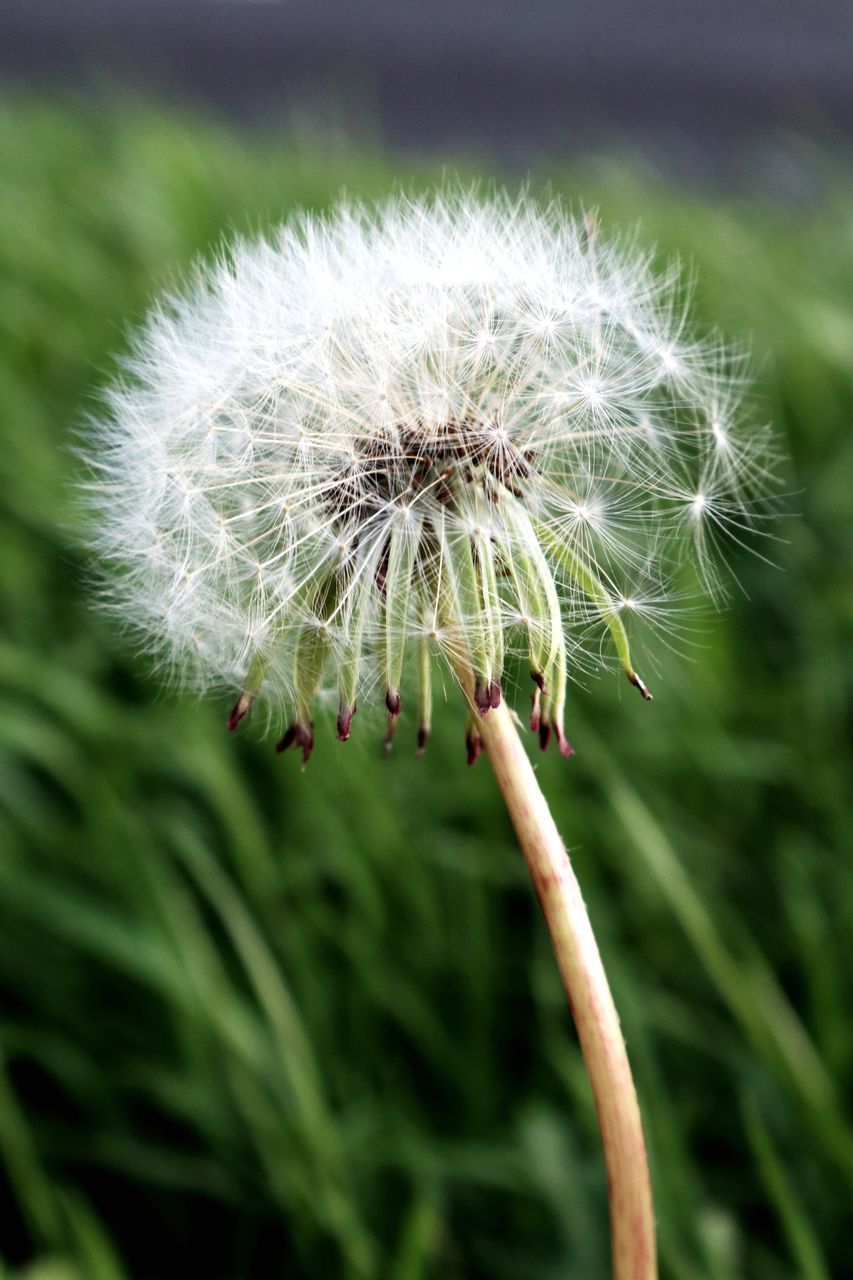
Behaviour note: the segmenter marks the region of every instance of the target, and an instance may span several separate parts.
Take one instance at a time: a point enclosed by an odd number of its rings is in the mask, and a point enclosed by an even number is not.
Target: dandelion
[[[573,752],[565,728],[567,689],[576,674],[615,661],[646,700],[652,697],[633,664],[627,628],[648,621],[666,637],[686,565],[710,593],[720,591],[717,544],[728,533],[741,540],[766,480],[767,440],[740,425],[738,363],[716,344],[689,336],[677,270],[655,275],[648,255],[553,205],[460,190],[421,201],[398,197],[375,211],[347,203],[325,218],[299,216],[260,243],[236,242],[211,268],[201,267],[186,295],[164,299],[142,329],[89,452],[97,545],[107,566],[103,598],[165,670],[194,688],[233,690],[229,727],[235,730],[259,697],[283,727],[277,750],[298,749],[304,766],[315,747],[314,710],[323,692],[335,689],[338,739],[347,741],[362,703],[385,703],[388,747],[400,715],[415,705],[419,754],[430,733],[433,662],[442,660],[456,674],[464,696],[469,763],[485,748],[516,826],[551,932],[595,1092],[610,1177],[615,1274],[636,1279],[656,1274],[651,1198],[638,1108],[619,1026],[577,883],[504,700],[505,671],[523,663],[530,672],[531,730],[566,756]]]

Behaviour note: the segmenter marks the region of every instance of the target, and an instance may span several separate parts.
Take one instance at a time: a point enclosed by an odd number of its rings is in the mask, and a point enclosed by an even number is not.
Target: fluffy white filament
[[[717,585],[711,554],[718,533],[741,535],[764,476],[765,436],[741,424],[730,358],[687,332],[676,271],[655,277],[645,253],[603,237],[589,219],[574,219],[559,205],[456,191],[422,201],[397,198],[376,210],[345,204],[328,217],[299,216],[264,241],[235,243],[213,266],[200,268],[186,296],[166,299],[150,315],[89,451],[99,548],[108,565],[104,599],[157,657],[194,686],[244,689],[232,725],[261,690],[292,720],[288,741],[311,751],[311,701],[324,686],[339,690],[339,736],[347,737],[356,702],[378,689],[394,719],[409,688],[420,691],[422,740],[428,729],[431,649],[473,666],[480,714],[498,699],[505,654],[522,652],[536,684],[533,724],[567,750],[561,721],[566,679],[576,667],[615,654],[636,684],[623,623],[661,619],[679,562],[696,556],[709,591]]]

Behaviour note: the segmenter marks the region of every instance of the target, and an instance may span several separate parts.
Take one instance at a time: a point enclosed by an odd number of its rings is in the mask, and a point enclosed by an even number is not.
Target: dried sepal
[[[384,582],[384,610],[381,655],[381,666],[386,706],[391,716],[399,715],[401,708],[400,687],[409,632],[410,605],[421,533],[420,519],[405,505],[394,516],[387,542],[386,563]]]
[[[314,743],[313,723],[309,721],[297,721],[290,725],[276,744],[276,752],[280,753],[291,748],[301,749],[302,753],[301,769],[304,770],[313,751]]]
[[[470,767],[476,763],[483,749],[483,741],[476,720],[473,716],[469,716],[466,725],[465,739],[467,763]]]
[[[234,732],[248,713],[259,692],[270,662],[268,656],[262,656],[255,660],[246,676],[243,688],[228,717],[227,724],[229,731]]]
[[[422,606],[424,613],[423,630],[417,641],[417,649],[419,684],[419,717],[417,733],[417,756],[421,757],[424,753],[431,732],[432,720],[432,663],[433,637],[437,632],[437,621],[434,616],[430,619],[426,616],[429,612],[429,605],[424,602]]]
[[[652,695],[633,668],[628,637],[615,598],[595,573],[592,567],[577,548],[550,533],[538,520],[535,525],[543,543],[560,568],[566,571],[593,605],[610,633],[618,659],[630,683],[639,690],[645,700],[652,701]]]

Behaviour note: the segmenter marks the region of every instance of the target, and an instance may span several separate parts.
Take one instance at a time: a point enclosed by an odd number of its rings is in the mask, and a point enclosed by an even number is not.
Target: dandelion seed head
[[[374,210],[348,203],[325,217],[297,216],[264,241],[237,241],[211,265],[198,268],[186,292],[160,301],[137,338],[88,451],[96,544],[106,567],[102,597],[166,669],[193,686],[243,689],[232,722],[261,694],[292,722],[287,743],[311,752],[311,706],[330,688],[338,689],[340,737],[348,737],[357,703],[377,694],[396,721],[403,686],[420,689],[422,737],[429,729],[430,651],[473,670],[478,713],[494,706],[508,654],[525,658],[537,687],[536,719],[550,718],[561,742],[566,679],[615,655],[637,687],[623,623],[660,622],[674,571],[692,561],[709,593],[718,589],[717,544],[728,531],[740,541],[767,486],[771,456],[766,432],[754,429],[742,412],[736,356],[691,336],[678,271],[655,272],[646,254],[555,204],[459,190],[420,200],[399,197]]]

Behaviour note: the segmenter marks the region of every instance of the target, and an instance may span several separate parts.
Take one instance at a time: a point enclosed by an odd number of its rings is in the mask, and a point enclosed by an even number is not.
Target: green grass
[[[0,455],[5,471],[0,508],[0,922],[0,1146],[3,1280],[158,1280],[341,1276],[353,1280],[606,1280],[607,1226],[604,1175],[589,1090],[541,922],[485,763],[466,770],[458,699],[449,686],[427,757],[416,763],[404,730],[390,761],[378,758],[378,722],[341,747],[327,724],[305,775],[255,734],[227,735],[224,707],[166,695],[86,602],[86,560],[76,543],[69,446],[146,302],[229,229],[261,229],[296,205],[323,206],[342,188],[369,197],[439,173],[375,153],[246,136],[138,107],[113,111],[28,101],[0,110]],[[664,1276],[676,1280],[827,1280],[848,1268],[853,1139],[848,1120],[853,1044],[849,952],[853,921],[849,794],[853,546],[853,194],[837,179],[822,207],[805,212],[698,200],[614,168],[543,174],[560,190],[695,264],[697,308],[705,320],[752,341],[760,410],[775,421],[789,457],[787,515],[771,552],[779,568],[739,554],[731,609],[709,621],[689,655],[652,654],[656,702],[647,707],[614,675],[574,691],[570,705],[574,760],[542,757],[541,780],[570,843],[623,1017],[651,1143]]]

